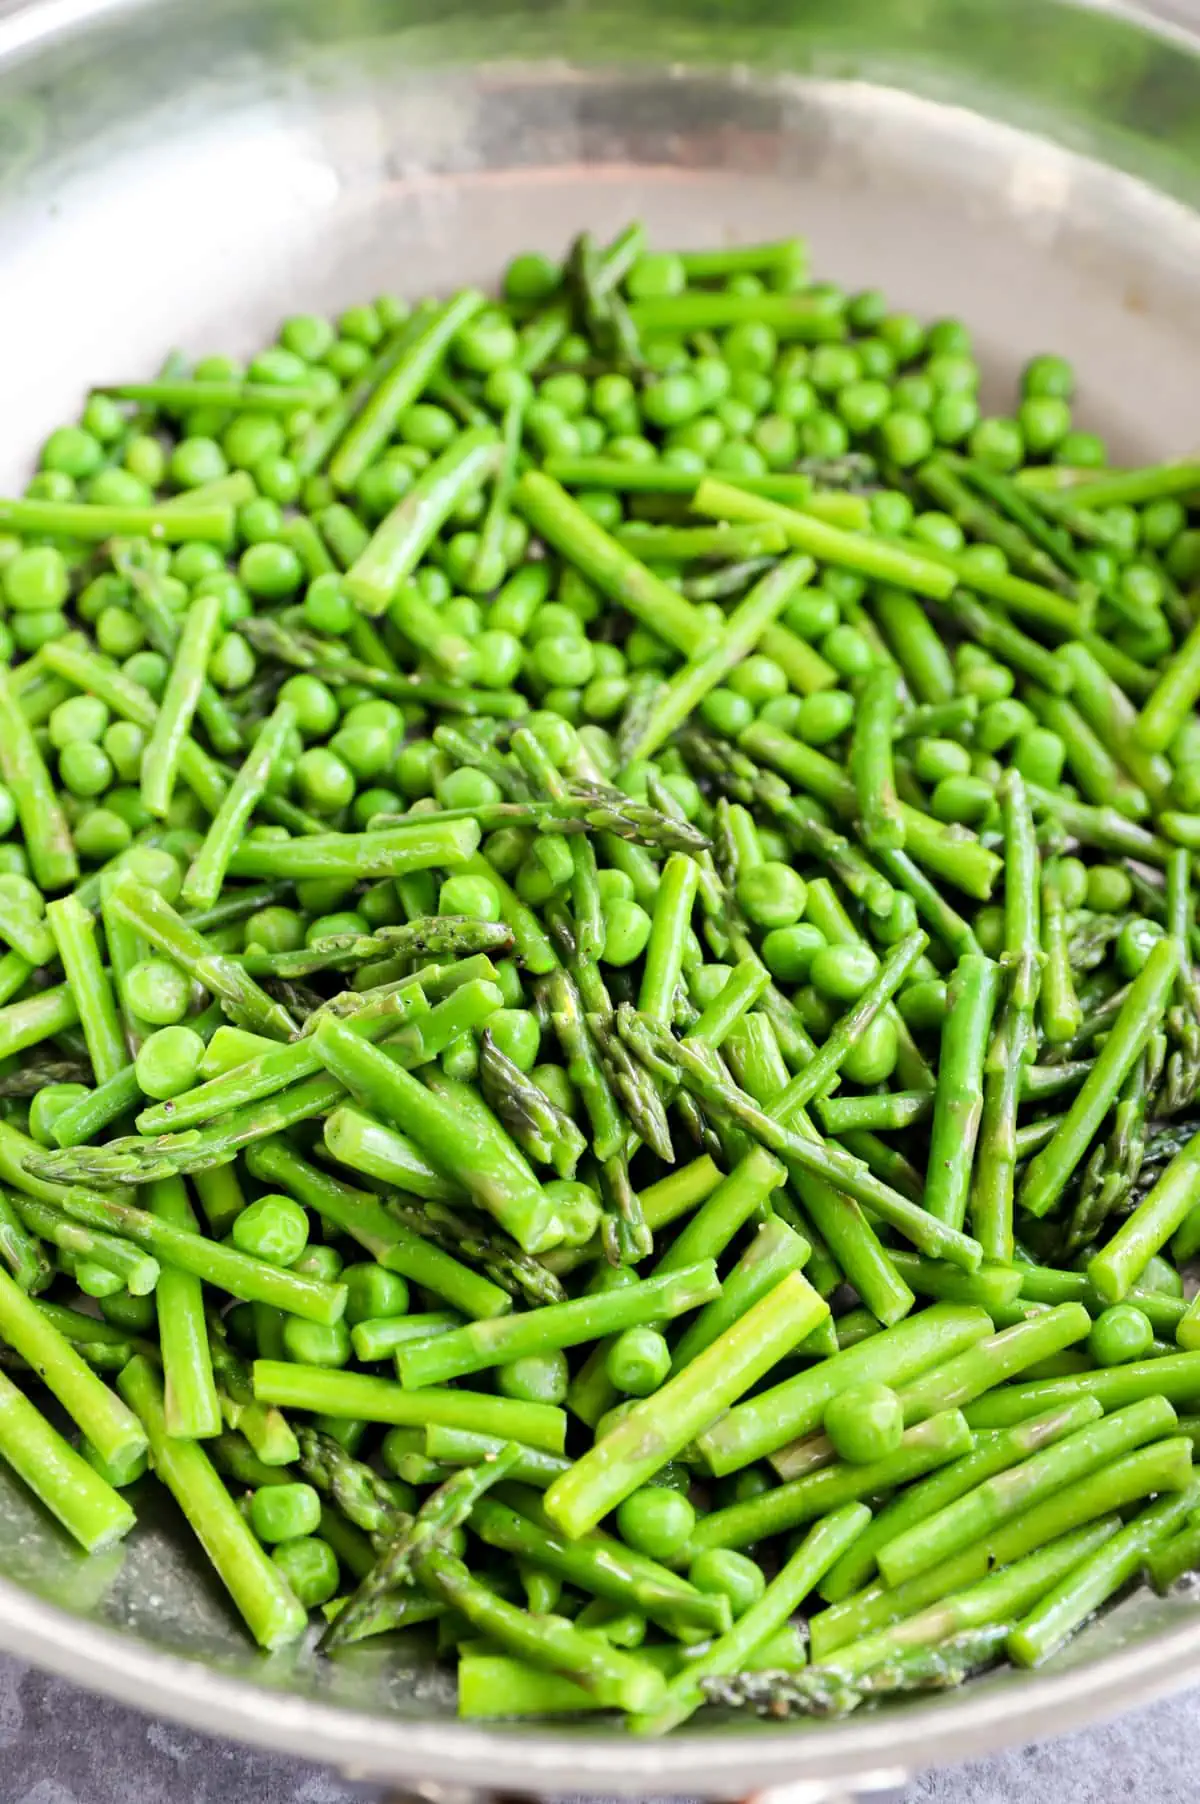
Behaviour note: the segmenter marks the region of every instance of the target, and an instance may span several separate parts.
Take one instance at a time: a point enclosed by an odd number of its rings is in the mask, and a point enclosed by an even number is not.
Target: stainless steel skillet
[[[1200,199],[1200,4],[1140,9],[1036,0],[318,0],[0,0],[0,486],[16,480],[43,431],[71,414],[87,381],[147,372],[175,342],[192,351],[248,346],[295,307],[334,307],[385,286],[416,293],[489,277],[517,246],[559,247],[582,222],[608,230],[639,213],[662,244],[809,233],[820,269],[851,284],[880,283],[897,304],[971,321],[998,387],[1033,350],[1065,349],[1081,369],[1084,412],[1123,452],[1170,455],[1200,442],[1200,214],[1187,210]],[[264,1660],[250,1652],[177,1517],[148,1497],[148,1519],[123,1554],[84,1566],[27,1498],[0,1475],[0,1645],[143,1708],[430,1794],[488,1791],[743,1795],[783,1786],[807,1801],[885,1789],[914,1769],[1077,1726],[1200,1678],[1200,1610],[1139,1594],[1100,1620],[1056,1664],[825,1727],[711,1721],[654,1746],[589,1726],[460,1727],[444,1677],[376,1649],[327,1665],[302,1650]]]

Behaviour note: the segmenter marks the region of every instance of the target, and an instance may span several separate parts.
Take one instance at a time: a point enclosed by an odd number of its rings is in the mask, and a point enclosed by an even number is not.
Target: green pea
[[[809,977],[812,987],[823,997],[830,1001],[846,1003],[856,1001],[872,980],[878,968],[878,959],[869,948],[860,944],[825,945],[816,950],[810,965]]]
[[[8,633],[12,643],[17,649],[28,654],[34,653],[42,646],[66,635],[71,626],[63,610],[51,609],[37,612],[29,611],[15,614],[8,624]]]
[[[305,944],[310,946],[326,938],[347,934],[365,934],[368,930],[368,923],[360,913],[354,910],[342,910],[316,917],[308,926],[305,933]]]
[[[734,370],[729,392],[751,409],[752,413],[757,416],[769,406],[773,389],[772,381],[765,373],[747,368]]]
[[[641,399],[643,415],[651,424],[663,429],[676,426],[700,413],[706,405],[705,392],[689,371],[680,371],[665,375],[644,390]]]
[[[800,424],[810,420],[820,411],[819,397],[813,385],[805,379],[794,378],[778,381],[773,396],[775,416]]]
[[[356,785],[353,770],[329,747],[310,747],[296,761],[294,778],[305,807],[318,814],[327,815],[335,814],[352,800]]]
[[[543,1354],[526,1356],[496,1368],[496,1387],[499,1394],[516,1400],[561,1405],[566,1398],[570,1375],[566,1354],[559,1349]]]
[[[1068,402],[1061,397],[1049,395],[1031,395],[1022,400],[1017,412],[1017,424],[1029,452],[1036,456],[1045,456],[1053,451],[1071,429],[1071,410]]]
[[[511,878],[531,849],[532,835],[524,829],[502,828],[488,836],[483,845],[483,851],[489,862],[500,875]]]
[[[268,1544],[285,1541],[312,1533],[319,1524],[321,1511],[320,1495],[307,1483],[293,1482],[266,1486],[254,1492],[250,1504],[250,1524],[259,1540]]]
[[[526,717],[524,724],[534,735],[553,763],[560,766],[569,763],[576,750],[577,737],[571,724],[552,712],[545,710],[536,710]]]
[[[306,1535],[280,1541],[272,1550],[271,1558],[302,1606],[308,1610],[318,1609],[336,1595],[340,1581],[340,1570],[336,1554],[330,1544],[320,1537]]]
[[[41,546],[21,550],[3,568],[3,591],[5,599],[13,610],[40,612],[60,610],[67,597],[70,587],[70,577],[63,554],[53,546]]]
[[[491,922],[499,921],[501,917],[500,898],[495,886],[486,877],[464,876],[452,876],[442,882],[438,896],[438,913],[442,915],[460,915]]]
[[[757,926],[772,928],[790,927],[801,919],[807,896],[807,887],[802,878],[786,864],[768,860],[741,872],[736,887],[738,905],[749,920]]]
[[[285,1356],[302,1364],[337,1369],[349,1363],[353,1352],[348,1328],[344,1320],[331,1325],[322,1325],[293,1316],[287,1316],[283,1322],[282,1337]],[[243,1217],[238,1216],[234,1228]]]
[[[897,1007],[907,1026],[915,1033],[928,1034],[940,1032],[947,1012],[947,986],[943,979],[926,979],[908,985],[901,990],[897,998]]]
[[[979,422],[980,411],[973,394],[951,392],[938,395],[930,412],[929,421],[936,443],[943,445],[958,445],[968,438]]]
[[[765,723],[779,728],[793,736],[798,736],[802,717],[801,709],[804,698],[793,693],[775,697],[763,704],[759,711],[759,718]]]
[[[93,474],[104,462],[104,449],[99,440],[83,426],[64,426],[52,432],[42,446],[39,462],[42,469],[62,472],[75,479],[83,479]]]
[[[602,903],[606,907],[618,900],[632,900],[636,893],[633,881],[624,871],[613,869],[602,869],[597,872],[596,882]]]
[[[531,618],[522,636],[530,645],[535,645],[545,638],[558,639],[578,639],[583,637],[583,628],[578,616],[570,609],[558,601],[545,603]]]
[[[337,338],[321,359],[323,364],[339,382],[349,384],[362,375],[370,364],[371,358],[367,346],[349,338]]]
[[[766,460],[754,445],[740,439],[731,439],[717,449],[712,459],[712,468],[715,472],[736,477],[758,477],[767,474]]]
[[[1182,503],[1173,497],[1164,497],[1145,506],[1142,512],[1141,525],[1141,535],[1144,544],[1151,549],[1162,550],[1169,546],[1185,528],[1187,517]]]
[[[894,1070],[898,1053],[898,1041],[895,1025],[888,1016],[880,1014],[863,1030],[847,1054],[842,1065],[842,1074],[856,1084],[869,1087],[886,1081]]]
[[[1008,571],[1008,561],[1004,553],[999,547],[985,544],[967,546],[960,555],[968,581],[1002,576]]]
[[[196,1032],[184,1024],[166,1026],[148,1036],[138,1052],[135,1062],[136,1079],[144,1095],[163,1101],[194,1086],[204,1050],[204,1042]]]
[[[1126,871],[1116,865],[1094,865],[1087,870],[1086,906],[1098,912],[1120,914],[1127,909],[1133,897],[1133,884]]]
[[[507,1057],[523,1072],[530,1072],[536,1064],[541,1042],[541,1032],[537,1018],[532,1012],[522,1009],[505,1008],[498,1011],[487,1020],[487,1031],[499,1051]]]
[[[1005,946],[1005,925],[1003,908],[997,905],[987,905],[977,911],[974,922],[975,932],[982,951],[989,957],[999,957]]]
[[[1074,371],[1067,359],[1053,354],[1041,354],[1031,359],[1025,366],[1021,375],[1021,393],[1026,397],[1048,396],[1069,401],[1073,398],[1075,385]]]
[[[791,984],[804,982],[808,979],[815,954],[827,943],[823,934],[811,923],[800,921],[791,925],[773,929],[765,935],[761,948],[763,960],[771,974],[781,982]]]
[[[751,723],[755,716],[755,703],[729,687],[719,686],[711,690],[700,704],[699,713],[706,725],[725,737],[733,739]]]
[[[964,535],[957,523],[949,516],[937,510],[926,510],[915,515],[911,524],[911,536],[944,551],[958,552],[962,550],[964,543]]]
[[[60,779],[71,794],[84,798],[96,797],[110,787],[114,774],[111,762],[101,746],[84,739],[71,741],[60,753],[58,765]]]
[[[721,962],[711,962],[699,966],[689,973],[689,986],[692,998],[699,1009],[707,1008],[719,995],[731,974],[732,967]]]
[[[539,636],[533,646],[529,660],[531,672],[546,687],[581,687],[590,680],[594,665],[594,654],[590,643],[578,633],[561,637]]]
[[[893,383],[890,395],[891,401],[896,408],[914,415],[928,415],[938,397],[933,383],[925,371],[913,370],[901,376]]]
[[[248,916],[245,931],[247,947],[254,945],[268,952],[279,952],[299,949],[304,943],[304,920],[297,911],[283,905],[270,905]]]
[[[846,311],[847,322],[855,332],[869,333],[877,331],[889,313],[886,298],[879,289],[859,291],[850,298]]]
[[[751,434],[751,443],[764,460],[769,470],[786,470],[794,464],[799,454],[799,436],[794,417],[782,412],[765,413],[756,421]]]
[[[729,673],[728,687],[757,706],[787,693],[788,681],[786,674],[775,660],[761,654],[751,654]]]
[[[310,372],[304,359],[291,350],[281,345],[267,347],[252,358],[247,370],[248,380],[279,386],[296,386],[309,381]],[[352,314],[366,314],[368,309],[352,309]],[[369,342],[376,342],[380,334],[376,324],[374,336]]]
[[[796,711],[799,737],[809,744],[821,746],[836,740],[849,730],[854,718],[855,706],[853,697],[845,690],[827,689],[804,697]]]
[[[823,394],[832,394],[859,380],[861,367],[856,349],[852,345],[832,343],[818,345],[811,351],[807,368],[808,378],[816,389]]]
[[[867,580],[854,571],[832,567],[826,571],[823,581],[826,588],[838,601],[840,606],[853,605],[862,600],[867,590]]]
[[[669,1560],[687,1544],[695,1525],[696,1513],[689,1499],[680,1492],[665,1487],[645,1486],[629,1495],[618,1507],[616,1520],[619,1537],[633,1550],[659,1560]]]
[[[911,467],[925,460],[932,453],[934,442],[934,429],[926,415],[908,408],[896,407],[881,419],[878,429],[879,439],[886,457],[902,469]]]
[[[840,608],[836,598],[825,587],[803,589],[785,609],[784,618],[786,625],[799,636],[811,642],[823,639],[839,625]]]
[[[453,345],[453,356],[463,368],[485,375],[514,363],[520,350],[517,332],[505,315],[497,309],[489,309],[479,314],[458,332]]]
[[[1052,462],[1070,467],[1103,469],[1109,462],[1108,448],[1104,440],[1097,434],[1073,429],[1061,439],[1053,454]]]
[[[432,740],[420,739],[410,742],[401,749],[396,758],[393,770],[393,779],[403,795],[412,801],[432,794],[435,776],[435,763],[438,753]]]
[[[303,606],[305,620],[315,633],[332,636],[344,635],[353,623],[355,616],[354,604],[344,588],[340,577],[333,572],[317,576],[310,584],[305,595]]]
[[[87,862],[102,863],[115,856],[130,844],[133,832],[124,820],[109,808],[93,808],[73,825],[73,835],[77,851]]]
[[[264,540],[250,546],[242,553],[238,567],[239,578],[251,595],[265,599],[282,599],[293,595],[303,582],[304,570],[298,555],[289,545],[273,540]]]
[[[135,964],[127,973],[122,988],[124,998],[132,1013],[155,1026],[167,1026],[183,1020],[190,1006],[192,986],[190,977],[178,966],[163,958],[150,958]]]
[[[308,1218],[303,1208],[291,1198],[281,1193],[270,1193],[253,1201],[235,1217],[231,1231],[234,1244],[239,1250],[278,1266],[290,1266],[303,1252],[308,1240]]]
[[[723,336],[722,349],[724,359],[731,369],[750,369],[766,373],[770,371],[775,361],[778,347],[774,331],[761,321],[746,321],[730,328]]]
[[[1153,1348],[1154,1334],[1151,1322],[1145,1313],[1130,1303],[1119,1303],[1104,1310],[1093,1322],[1088,1337],[1088,1350],[1099,1367],[1110,1367],[1145,1358]]]
[[[29,1135],[40,1144],[47,1147],[56,1147],[53,1130],[56,1123],[63,1113],[83,1097],[90,1093],[88,1086],[73,1081],[46,1085],[34,1095],[29,1108]]]
[[[446,809],[483,807],[500,801],[503,796],[498,784],[486,773],[465,766],[449,773],[436,784],[435,793],[440,804]]]
[[[801,445],[805,457],[821,460],[836,460],[846,455],[850,446],[850,434],[845,424],[838,414],[828,410],[819,409],[801,423]]]
[[[820,651],[842,678],[853,679],[865,675],[873,666],[875,658],[870,642],[859,629],[842,622],[821,640]]]
[[[63,750],[73,742],[101,742],[110,719],[108,707],[97,698],[78,694],[59,704],[50,715],[48,725],[50,742],[56,749]]]
[[[894,404],[903,404],[899,393],[894,395],[885,378],[864,374],[864,378],[843,385],[836,399],[837,410],[849,429],[855,436],[864,437],[882,424]],[[879,344],[884,361],[890,361],[890,353],[885,345]],[[873,359],[878,368],[879,359]]]
[[[880,337],[893,349],[898,363],[907,363],[917,359],[926,343],[926,332],[922,323],[915,315],[908,313],[888,313],[879,320],[876,328]]]
[[[558,291],[562,278],[560,266],[542,253],[530,252],[515,257],[507,266],[502,283],[503,293],[509,300],[528,303],[538,303],[547,300]]]
[[[831,1400],[825,1412],[823,1425],[839,1457],[849,1463],[867,1464],[886,1457],[899,1447],[904,1431],[903,1407],[895,1392],[883,1384],[861,1384],[846,1387]]]

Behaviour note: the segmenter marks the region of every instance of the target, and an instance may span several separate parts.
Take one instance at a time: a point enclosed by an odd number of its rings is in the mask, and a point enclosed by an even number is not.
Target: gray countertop
[[[221,1742],[139,1714],[0,1657],[0,1804],[363,1804],[368,1795],[311,1766]],[[1198,1794],[1195,1761],[1200,1693],[1193,1692],[1100,1728],[919,1778],[912,1783],[904,1804],[1104,1804],[1115,1798],[1153,1800],[1153,1804],[1195,1804]]]

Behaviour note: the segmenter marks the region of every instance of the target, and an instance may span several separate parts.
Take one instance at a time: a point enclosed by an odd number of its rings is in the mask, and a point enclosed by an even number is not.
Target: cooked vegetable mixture
[[[463,1716],[619,1710],[635,1734],[668,1731],[710,1700],[772,1714],[844,1711],[896,1690],[953,1684],[994,1661],[1040,1662],[1131,1580],[1166,1588],[1200,1561],[1200,1303],[1187,1303],[1179,1271],[1200,1248],[1200,716],[1200,463],[1112,469],[1104,442],[1073,423],[1071,366],[1049,353],[1026,366],[1012,416],[983,416],[969,330],[811,279],[801,241],[679,254],[651,250],[635,224],[605,247],[582,234],[563,261],[518,255],[492,301],[479,292],[293,317],[246,366],[220,355],[92,392],[78,422],[51,433],[24,498],[0,501],[0,1455],[85,1550],[126,1535],[147,1470],[169,1489],[259,1644],[274,1649],[316,1624],[328,1651],[414,1626],[457,1666]]]

